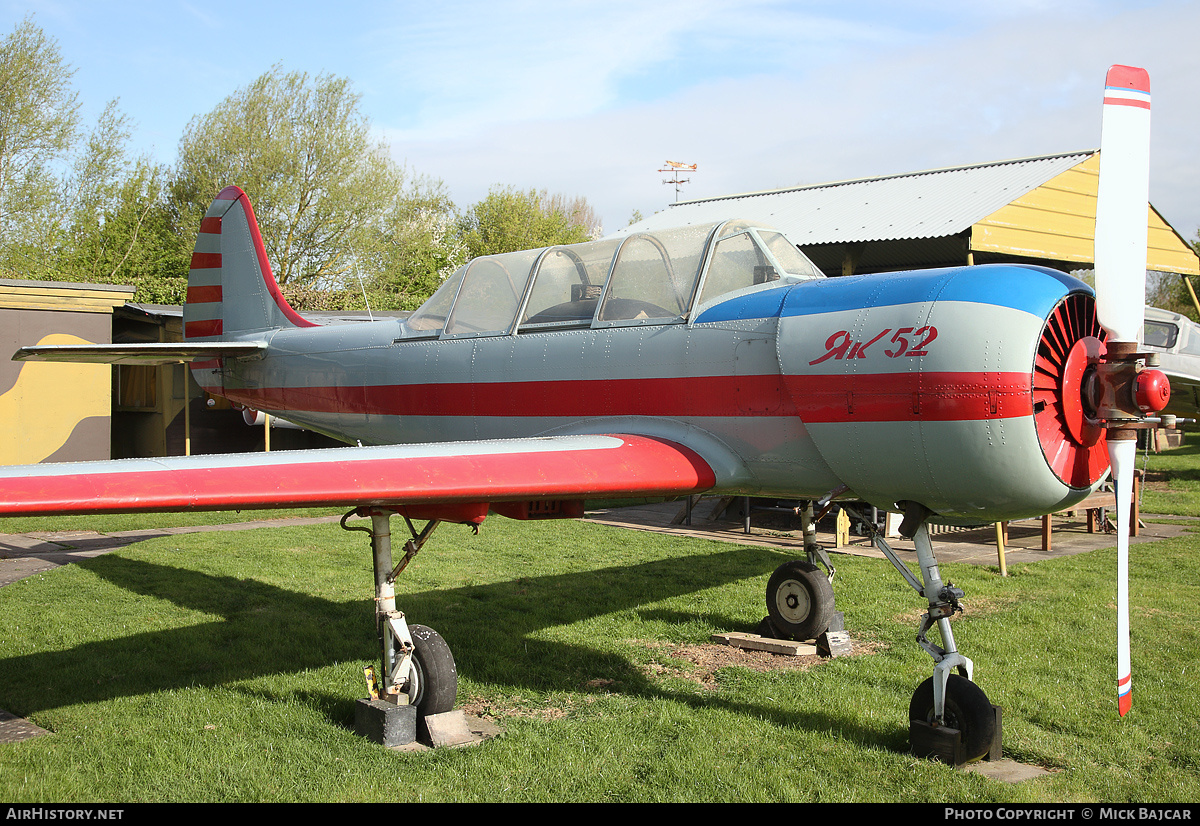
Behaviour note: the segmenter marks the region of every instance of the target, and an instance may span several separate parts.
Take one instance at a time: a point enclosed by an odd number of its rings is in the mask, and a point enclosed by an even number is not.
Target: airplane
[[[1113,468],[1118,498],[1118,711],[1131,707],[1127,598],[1129,491],[1137,429],[1158,426],[1171,389],[1136,340],[1142,327],[1148,202],[1149,74],[1117,65],[1107,74],[1096,229],[1096,289],[1058,271],[1036,266],[996,265],[826,278],[778,230],[737,219],[473,259],[446,281],[411,317],[320,328],[288,306],[271,272],[249,197],[234,185],[221,190],[203,218],[188,279],[183,343],[24,347],[13,358],[138,363],[191,362],[192,376],[206,392],[338,438],[352,446],[247,454],[0,467],[0,515],[337,505],[350,508],[342,526],[370,533],[380,633],[381,697],[435,715],[455,705],[456,668],[448,645],[432,628],[410,624],[395,603],[395,580],[442,521],[479,526],[490,512],[517,519],[579,518],[585,500],[701,494],[788,498],[807,502],[805,557],[782,564],[769,578],[766,600],[771,629],[781,637],[811,639],[824,632],[835,609],[828,555],[811,539],[818,511],[835,501],[860,502],[905,514],[900,533],[916,543],[916,574],[877,532],[872,539],[927,605],[917,641],[935,661],[909,704],[911,738],[951,738],[956,762],[980,759],[995,745],[998,712],[975,681],[973,662],[958,650],[949,622],[964,593],[941,578],[927,524],[998,522],[1063,511],[1092,493]],[[390,518],[403,517],[411,537],[394,565]],[[347,524],[351,516],[371,519],[371,528]]]
[[[1182,417],[1200,418],[1200,326],[1183,315],[1158,308],[1147,306],[1145,312],[1145,323],[1142,341],[1146,351],[1158,354],[1159,368],[1168,378],[1171,388],[1171,398],[1166,408],[1161,412],[1165,415],[1174,415],[1182,422]]]

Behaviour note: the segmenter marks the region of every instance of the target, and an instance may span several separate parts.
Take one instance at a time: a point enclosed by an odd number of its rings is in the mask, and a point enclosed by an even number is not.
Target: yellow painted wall
[[[0,279],[0,464],[23,464],[44,461],[73,461],[110,458],[111,411],[111,368],[107,365],[10,361],[13,352],[22,345],[108,343],[111,339],[113,309],[131,300],[134,288],[126,286]]]
[[[111,367],[103,364],[78,364],[43,362],[23,362],[14,385],[0,396],[0,422],[7,423],[0,431],[0,464],[29,464],[44,460],[63,446],[81,420],[90,417],[108,418],[110,414]],[[52,334],[42,338],[37,344],[45,345],[94,343],[70,334]]]
[[[972,228],[971,247],[973,251],[1014,254],[1037,258],[1080,263],[1081,268],[1092,266],[1094,259],[1095,211],[1099,171],[1099,154],[1095,153],[1084,161],[1015,200],[978,223]],[[1148,240],[1147,269],[1157,271],[1200,276],[1200,259],[1188,244],[1148,204],[1147,213]]]

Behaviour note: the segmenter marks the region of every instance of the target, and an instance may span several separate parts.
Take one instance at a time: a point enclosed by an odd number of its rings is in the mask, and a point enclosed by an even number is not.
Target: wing
[[[528,516],[530,502],[679,495],[704,491],[715,485],[715,473],[700,455],[679,443],[644,436],[590,435],[430,444],[342,448],[0,467],[0,516],[239,509],[311,506],[412,506],[407,512],[415,518],[445,518],[455,521],[481,521],[490,505],[505,515]]]
[[[143,365],[164,364],[229,357],[246,358],[257,358],[263,355],[267,346],[266,342],[208,342],[203,344],[183,343],[141,343],[74,345],[38,345],[22,347],[11,357],[16,361],[48,361]]]

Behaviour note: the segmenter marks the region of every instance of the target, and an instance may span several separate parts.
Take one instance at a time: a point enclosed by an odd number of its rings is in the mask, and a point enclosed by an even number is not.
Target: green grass
[[[1179,448],[1156,454],[1139,452],[1138,466],[1147,472],[1148,480],[1143,490],[1142,512],[1185,516],[1200,517],[1200,433],[1187,433],[1189,443]]]
[[[1194,688],[1200,653],[1194,619],[1200,595],[1200,555],[1193,536],[1135,547],[1132,585],[1135,700],[1131,715],[1118,719],[1115,700],[1115,551],[1109,549],[1012,568],[1007,579],[978,566],[943,564],[942,575],[967,591],[966,612],[954,621],[958,645],[976,662],[976,679],[1003,711],[1006,755],[1052,770],[1043,778],[1010,785],[908,755],[906,709],[913,689],[932,671],[929,658],[912,642],[921,602],[884,561],[839,556],[835,591],[859,654],[796,668],[721,667],[710,675],[682,656],[718,631],[752,630],[762,617],[766,577],[785,557],[772,550],[615,529],[586,522],[517,523],[493,516],[477,537],[460,526],[443,526],[401,578],[398,602],[411,620],[437,628],[454,650],[460,677],[460,705],[498,720],[503,735],[475,747],[405,755],[372,744],[352,733],[355,700],[365,695],[361,668],[376,661],[370,558],[364,534],[342,532],[335,524],[163,537],[0,588],[0,706],[54,733],[0,748],[0,799],[12,802],[275,801],[916,801],[928,802],[1193,801],[1200,797],[1200,697]]]
[[[77,531],[91,531],[108,534],[126,531],[166,527],[170,528],[281,519],[341,515],[345,510],[323,508],[307,509],[275,509],[232,511],[190,511],[170,513],[143,513],[10,517],[0,520],[0,532],[12,534],[23,533]]]

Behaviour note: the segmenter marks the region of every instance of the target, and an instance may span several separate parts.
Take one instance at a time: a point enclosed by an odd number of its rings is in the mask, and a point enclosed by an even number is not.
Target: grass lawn
[[[840,556],[835,591],[857,654],[829,660],[769,663],[708,643],[714,631],[752,631],[762,617],[766,579],[785,556],[767,549],[615,529],[585,521],[515,522],[492,516],[477,537],[461,526],[443,526],[400,579],[398,603],[411,620],[438,629],[456,654],[462,707],[499,722],[503,735],[478,746],[406,755],[371,744],[352,733],[354,702],[365,694],[361,668],[376,661],[371,566],[366,537],[331,524],[163,537],[0,588],[0,706],[54,733],[0,747],[0,799],[11,802],[276,801],[653,801],[1189,802],[1200,799],[1200,639],[1194,619],[1200,600],[1200,540],[1192,536],[1133,547],[1131,594],[1135,700],[1130,716],[1117,718],[1115,689],[1115,549],[1011,567],[1008,579],[979,566],[944,564],[941,575],[966,590],[965,612],[953,621],[959,647],[976,662],[976,680],[1004,711],[1005,756],[1051,770],[1046,777],[1011,785],[908,755],[907,706],[915,686],[931,673],[931,661],[912,641],[923,605],[886,561]],[[1168,484],[1200,479],[1200,455],[1189,447],[1161,459]],[[1146,511],[1171,512],[1170,498]]]

